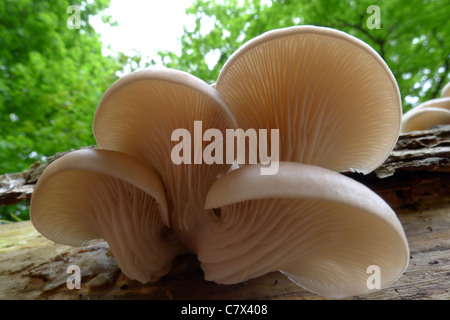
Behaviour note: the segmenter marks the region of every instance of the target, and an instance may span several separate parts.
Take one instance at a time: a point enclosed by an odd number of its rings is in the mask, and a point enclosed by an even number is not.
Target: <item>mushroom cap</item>
[[[418,130],[427,130],[436,125],[443,124],[450,124],[450,96],[445,98],[434,99],[427,101],[411,109],[403,115],[401,130],[402,133]]]
[[[450,110],[450,97],[442,97],[444,98],[440,98],[432,99],[422,103],[412,109],[430,108],[431,107],[436,108],[440,108]]]
[[[52,162],[44,171],[37,183],[31,200],[30,215],[33,225],[39,232],[52,241],[73,246],[80,246],[93,239],[103,239],[107,241],[113,254],[124,274],[143,283],[155,280],[169,271],[173,258],[181,252],[181,247],[168,230],[168,209],[164,186],[156,172],[136,159],[115,151],[89,149],[72,152]]]
[[[203,234],[198,256],[205,274],[205,279],[225,284],[238,283],[279,269],[296,283],[310,291],[326,297],[342,298],[371,292],[367,285],[367,268],[372,265],[380,266],[381,274],[381,287],[385,287],[397,279],[407,267],[409,259],[409,248],[404,231],[396,215],[383,199],[359,182],[328,169],[292,162],[280,162],[279,171],[274,175],[259,175],[259,165],[246,166],[235,170],[218,179],[208,192],[205,208],[220,208],[220,218]]]
[[[450,82],[446,84],[441,91],[441,97],[450,97]]]
[[[209,188],[218,176],[227,172],[231,165],[227,163],[207,165],[200,159],[203,164],[194,164],[195,148],[195,121],[201,121],[202,129],[200,143],[197,147],[200,155],[210,142],[201,140],[204,132],[210,128],[220,130],[224,137],[226,129],[235,128],[236,124],[232,115],[216,90],[205,82],[185,72],[164,68],[150,68],[131,73],[118,80],[106,91],[99,104],[94,117],[93,132],[99,148],[120,151],[135,157],[153,168],[159,173],[167,191],[170,224],[174,231],[193,252],[195,245],[195,232],[188,232],[198,228],[212,213],[204,210],[204,199]],[[191,144],[192,164],[173,164],[171,150],[179,143],[171,140],[173,132],[178,129],[186,129],[191,134]],[[225,140],[221,146],[225,150]]]
[[[280,129],[280,161],[293,161],[320,166],[338,171],[355,171],[367,173],[379,166],[387,157],[397,141],[401,122],[402,110],[400,93],[395,79],[387,65],[373,48],[355,37],[334,29],[312,26],[296,26],[267,32],[249,41],[236,51],[225,64],[218,77],[216,87],[232,112],[240,129]]]

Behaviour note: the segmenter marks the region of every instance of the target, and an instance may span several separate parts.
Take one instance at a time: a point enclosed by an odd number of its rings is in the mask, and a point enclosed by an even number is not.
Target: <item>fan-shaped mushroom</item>
[[[114,151],[87,149],[72,152],[52,162],[43,173],[37,183],[31,200],[30,215],[33,224],[37,230],[50,240],[67,245],[80,246],[93,239],[101,238],[106,240],[122,271],[129,277],[143,282],[154,281],[169,271],[174,257],[184,251],[168,227],[168,210],[164,187],[156,173],[139,161],[127,155]]]
[[[169,218],[171,227],[192,251],[195,246],[195,231],[214,213],[204,210],[204,202],[207,191],[218,176],[227,172],[231,165],[226,163],[208,165],[202,162],[202,152],[209,143],[202,140],[203,132],[195,137],[195,121],[201,121],[202,131],[213,128],[224,134],[225,130],[237,127],[233,117],[215,89],[201,80],[185,72],[164,68],[141,70],[122,77],[107,90],[100,102],[94,117],[93,130],[99,148],[120,151],[137,158],[153,168],[159,173],[166,188],[170,215]],[[186,144],[192,147],[191,154],[194,158],[191,164],[186,163],[174,164],[172,160],[172,150],[175,144],[172,138],[173,132],[182,128],[188,131],[197,143]],[[224,140],[222,147],[226,148]]]
[[[366,269],[371,265],[380,266],[383,287],[393,281],[404,271],[408,262],[408,245],[401,226],[394,213],[384,201],[364,186],[334,171],[352,170],[367,173],[383,162],[397,141],[402,114],[399,90],[390,70],[372,48],[357,39],[337,30],[307,26],[274,30],[246,43],[226,63],[215,85],[211,86],[184,72],[167,69],[148,69],[132,73],[120,79],[106,91],[95,113],[93,129],[99,150],[86,154],[76,154],[74,163],[63,158],[44,175],[33,201],[33,221],[43,234],[58,240],[69,234],[81,234],[83,240],[102,235],[107,238],[128,275],[144,282],[165,273],[173,257],[186,249],[198,254],[207,279],[221,283],[235,283],[279,269],[295,282],[310,290],[326,296],[341,297],[368,292]],[[202,157],[209,144],[204,138],[206,130],[212,129],[226,137],[226,129],[279,130],[281,143],[279,152],[280,168],[275,175],[261,175],[262,163],[235,169],[230,162],[204,163]],[[177,150],[180,156],[173,162],[174,142],[184,137],[178,130],[192,134],[196,142]],[[90,204],[96,190],[106,195],[97,214]],[[139,205],[153,222],[142,223],[143,229],[136,231]],[[79,200],[73,206],[59,180],[74,190]],[[111,210],[111,220],[103,226],[95,220],[96,215],[108,216],[106,210]],[[116,166],[127,167],[128,161],[136,162],[136,168],[119,169],[120,174],[109,177]],[[110,207],[108,198],[116,192],[119,206]],[[58,211],[56,220],[46,225],[49,215]],[[139,239],[146,243],[141,248],[130,249]],[[195,156],[191,164],[179,160],[189,158],[189,154]],[[80,193],[88,181],[90,193]],[[134,233],[128,237],[123,236],[125,227]],[[226,151],[226,140],[216,141]],[[168,255],[162,257],[158,248],[164,248]],[[84,215],[93,221],[86,226]],[[73,223],[60,227],[66,219]],[[118,229],[118,239],[111,231]],[[89,184],[91,174],[96,180]],[[163,195],[164,185],[167,199]]]
[[[427,130],[436,125],[443,124],[450,124],[450,97],[445,97],[443,98],[433,99],[425,102],[415,107],[404,114],[402,121],[401,132],[408,132],[418,130]]]
[[[385,160],[397,141],[402,115],[400,94],[396,81],[388,67],[372,47],[352,36],[334,29],[311,26],[301,26],[269,31],[249,41],[236,51],[225,64],[215,84],[233,114],[240,128],[279,129],[280,143],[280,161],[293,161],[325,167],[337,171],[352,170],[367,173],[373,170]]]
[[[374,192],[354,180],[333,171],[318,167],[291,162],[281,162],[278,173],[274,175],[260,175],[258,166],[247,166],[233,171],[220,178],[211,188],[206,199],[206,208],[220,208],[220,219],[212,224],[202,236],[198,254],[206,279],[225,284],[238,283],[279,269],[296,283],[323,296],[339,298],[368,293],[371,288],[367,287],[367,268],[373,264],[381,269],[381,286],[386,286],[400,276],[407,266],[409,259],[409,249],[403,229],[392,209]]]
[[[368,292],[366,271],[370,264],[381,265],[386,274],[383,287],[401,275],[408,263],[408,245],[403,230],[394,213],[385,202],[369,189],[328,169],[338,171],[351,170],[368,173],[383,162],[397,141],[402,117],[400,94],[395,80],[386,64],[373,49],[357,39],[336,30],[308,26],[275,30],[262,35],[246,43],[227,61],[215,85],[235,117],[240,128],[280,129],[280,160],[285,161],[276,175],[264,177],[257,174],[258,167],[245,167],[231,172],[219,179],[209,191],[205,207],[220,210],[220,219],[202,234],[198,254],[207,279],[222,283],[236,283],[276,270],[282,270],[294,281],[310,290],[326,296],[341,297]]]

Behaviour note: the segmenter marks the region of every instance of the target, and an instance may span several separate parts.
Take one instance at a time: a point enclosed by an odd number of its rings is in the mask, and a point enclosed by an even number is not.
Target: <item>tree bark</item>
[[[143,284],[129,279],[120,271],[113,257],[108,254],[108,246],[104,241],[98,240],[81,247],[71,247],[54,243],[41,236],[33,227],[30,221],[0,225],[0,299],[68,299],[72,300],[97,299],[122,299],[189,300],[202,299],[206,300],[261,299],[297,299],[320,300],[325,299],[307,291],[289,281],[285,276],[278,272],[272,272],[261,277],[233,285],[220,285],[204,280],[203,273],[195,255],[185,255],[177,258],[170,273],[154,283]],[[450,203],[417,211],[403,209],[398,212],[398,216],[404,228],[410,247],[410,263],[404,274],[391,285],[381,290],[362,296],[357,296],[350,299],[380,300],[393,299],[450,299]],[[81,281],[81,289],[69,289],[66,282],[71,274],[66,271],[72,264],[80,267]]]
[[[10,205],[25,201],[28,205],[36,183],[47,166],[57,159],[68,153],[69,153],[75,150],[69,150],[58,153],[49,157],[45,163],[37,162],[30,166],[30,168],[21,172],[15,173],[6,173],[0,176],[0,206],[5,205]],[[94,148],[94,146],[84,147],[87,148]]]
[[[392,208],[406,208],[419,209],[430,204],[445,203],[450,200],[450,125],[443,125],[427,131],[414,131],[409,133],[401,134],[395,147],[383,164],[373,172],[367,175],[353,174],[348,175],[366,185],[383,198]]]

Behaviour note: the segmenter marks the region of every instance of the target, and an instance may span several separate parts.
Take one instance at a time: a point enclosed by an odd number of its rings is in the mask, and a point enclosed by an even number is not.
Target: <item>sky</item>
[[[110,7],[104,12],[112,16],[112,22],[117,21],[119,26],[113,27],[106,25],[101,21],[101,17],[97,16],[91,19],[90,23],[101,36],[104,47],[103,54],[107,55],[111,53],[108,49],[109,45],[113,51],[120,51],[130,56],[134,55],[133,50],[138,50],[141,54],[144,61],[148,61],[152,58],[158,58],[156,54],[157,50],[165,50],[174,51],[179,54],[180,52],[179,40],[183,33],[183,25],[190,29],[195,26],[195,18],[186,16],[185,9],[190,6],[193,0],[111,0]]]

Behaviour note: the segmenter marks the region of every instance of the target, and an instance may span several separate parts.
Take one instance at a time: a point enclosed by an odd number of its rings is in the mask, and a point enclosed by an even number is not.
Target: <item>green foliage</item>
[[[0,3],[0,125],[0,172],[13,172],[23,170],[42,156],[94,143],[91,128],[92,119],[96,106],[104,91],[116,78],[115,74],[120,68],[118,63],[110,58],[103,57],[101,51],[102,45],[97,34],[87,22],[89,16],[108,6],[109,1],[98,1],[92,4],[78,3],[81,10],[81,29],[69,29],[66,23],[71,14],[66,12],[69,6],[77,3],[62,0],[56,1],[7,0]]]
[[[109,0],[91,1],[45,0],[36,1],[28,0],[5,0],[0,2],[0,173],[17,172],[27,168],[33,163],[57,152],[93,144],[95,143],[91,130],[92,120],[96,107],[105,90],[117,78],[116,73],[122,69],[121,63],[112,58],[102,56],[102,45],[98,35],[88,22],[89,17],[98,13],[109,6]],[[80,28],[68,28],[68,19],[76,12],[67,9],[72,5],[77,5],[80,9]],[[9,219],[13,210],[23,211],[23,205],[9,208],[0,207],[0,219]]]
[[[225,0],[219,1],[196,0],[186,13],[195,16],[195,29],[185,29],[181,40],[182,52],[180,56],[169,52],[160,52],[159,55],[166,66],[180,69],[189,72],[210,83],[214,83],[224,63],[233,52],[248,40],[269,30],[296,25],[315,25],[335,28],[356,36],[373,47],[388,64],[397,80],[403,97],[403,108],[405,112],[414,104],[438,97],[441,89],[450,79],[450,2],[446,0],[414,0],[410,1],[396,0],[278,0],[268,1],[246,0]],[[371,5],[380,7],[381,29],[369,28],[367,23],[373,12],[366,9]],[[208,67],[205,57],[214,53],[218,57],[217,62],[213,68]]]
[[[29,219],[29,209],[26,203],[25,202],[21,202],[21,203],[14,205],[1,207],[0,214],[0,224],[7,223],[24,221]]]

